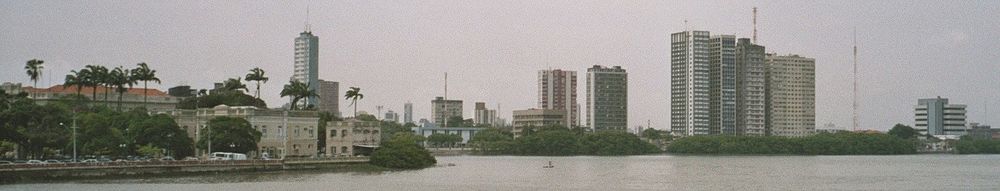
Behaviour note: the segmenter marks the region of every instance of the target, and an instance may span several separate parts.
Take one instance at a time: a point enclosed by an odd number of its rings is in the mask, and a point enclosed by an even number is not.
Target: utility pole
[[[72,136],[73,142],[73,162],[77,162],[77,119],[76,114],[74,114],[73,120],[73,124],[71,128],[72,128],[73,132]]]
[[[284,160],[286,156],[289,149],[287,148],[288,138],[287,132],[288,126],[288,110],[283,111],[283,126],[281,134],[283,135],[283,150],[281,153],[281,159]]]
[[[443,115],[444,120],[443,118],[444,123],[443,127],[448,127],[449,113],[447,108],[448,106],[447,86],[447,72],[445,72],[444,81],[444,98],[442,101],[443,106],[444,104]]]

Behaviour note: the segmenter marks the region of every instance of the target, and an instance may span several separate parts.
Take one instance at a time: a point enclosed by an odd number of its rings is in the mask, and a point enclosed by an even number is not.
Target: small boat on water
[[[548,161],[548,165],[542,167],[545,168],[554,168],[554,164],[553,166],[552,161]]]

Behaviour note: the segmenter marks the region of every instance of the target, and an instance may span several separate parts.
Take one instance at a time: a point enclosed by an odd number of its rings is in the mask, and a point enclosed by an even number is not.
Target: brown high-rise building
[[[575,71],[568,71],[557,69],[552,70],[540,70],[538,73],[538,106],[540,109],[559,110],[567,112],[567,115],[564,115],[564,122],[562,123],[568,127],[574,127],[579,126],[579,106],[577,102],[577,76]]]

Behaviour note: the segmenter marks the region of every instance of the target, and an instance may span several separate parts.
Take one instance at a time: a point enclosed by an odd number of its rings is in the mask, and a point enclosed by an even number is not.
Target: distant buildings
[[[774,54],[767,54],[765,60],[767,66],[766,81],[766,118],[765,123],[770,135],[796,137],[806,136],[814,133],[815,127],[815,59],[803,57],[796,55],[779,56]]]
[[[525,110],[513,110],[513,128],[512,132],[515,137],[520,137],[523,133],[523,129],[530,127],[543,127],[553,125],[565,126],[565,116],[566,112],[564,110],[542,109],[529,109]]]
[[[568,71],[557,69],[552,70],[542,70],[538,71],[538,109],[562,110],[567,112],[563,124],[567,127],[571,128],[579,126],[579,106],[577,102],[577,75],[575,71]]]
[[[408,102],[404,104],[404,119],[403,123],[412,123],[414,122],[413,117],[413,107],[412,103]]]
[[[997,129],[991,129],[991,126],[983,124],[975,123],[970,123],[967,133],[968,136],[973,139],[986,140],[990,140],[1000,138],[1000,131],[997,131]]]
[[[432,102],[432,106],[433,120],[436,125],[440,127],[447,127],[446,123],[449,118],[456,117],[462,118],[463,106],[462,100],[446,100],[442,97],[436,97]]]
[[[736,67],[736,134],[741,135],[761,136],[766,135],[765,121],[766,115],[766,75],[767,68],[764,62],[765,56],[765,47],[750,42],[750,39],[745,38],[741,38],[737,40],[736,51]]]
[[[624,132],[627,130],[628,96],[627,75],[626,71],[619,66],[615,66],[610,68],[598,65],[588,68],[587,79],[587,125],[597,131],[619,131]]]
[[[486,107],[484,102],[475,102],[475,106],[473,122],[477,125],[491,125],[489,126],[495,125],[496,121],[496,110],[491,110]]]
[[[917,105],[914,106],[915,110],[915,129],[927,135],[965,135],[966,115],[966,105],[954,104],[949,104],[947,98],[936,97],[938,98],[919,99]]]
[[[385,114],[383,120],[394,122],[399,122],[399,115],[393,111],[392,110],[388,110]]]
[[[710,127],[710,84],[710,33],[706,31],[685,31],[671,34],[671,70],[670,74],[671,84],[671,131],[676,135],[704,135],[711,134]]]
[[[815,60],[794,55],[780,56],[765,54],[765,47],[753,43],[747,38],[737,38],[732,35],[712,35],[707,31],[685,31],[671,34],[671,129],[672,134],[683,136],[720,134],[761,136],[766,135],[789,136],[804,136],[814,133],[815,125]]]
[[[175,109],[181,98],[169,95],[165,92],[156,89],[128,88],[122,98],[122,110],[128,110],[141,107],[145,107],[149,111],[158,111]],[[57,85],[47,88],[24,87],[19,83],[12,83],[7,82],[0,84],[0,88],[9,94],[14,94],[22,92],[29,92],[29,98],[33,98],[37,104],[45,104],[49,102],[64,99],[65,96],[74,96],[78,93],[76,86],[69,86]],[[97,103],[106,104],[112,108],[116,108],[118,102],[119,94],[112,88],[100,86],[95,89],[91,87],[80,88],[80,95],[89,100],[96,96],[96,100],[91,100]]]
[[[457,144],[461,147],[465,146],[474,135],[480,131],[484,130],[487,128],[475,127],[449,127],[445,128],[439,127],[412,127],[411,130],[416,134],[424,137],[428,137],[434,134],[453,134],[458,135],[462,137],[462,141]],[[427,142],[425,139],[423,145],[427,146]]]
[[[339,83],[331,81],[319,80],[318,91],[316,92],[318,96],[317,100],[318,104],[317,106],[319,111],[328,112],[332,114],[337,117],[343,117],[340,112],[339,107],[339,102],[341,98],[339,92]]]
[[[301,33],[299,37],[295,38],[294,47],[294,68],[291,80],[296,80],[307,84],[310,90],[317,90],[319,85],[318,70],[318,37],[313,35],[308,29]],[[313,105],[314,106],[318,106],[319,102],[315,97],[309,97],[303,102],[303,106]]]

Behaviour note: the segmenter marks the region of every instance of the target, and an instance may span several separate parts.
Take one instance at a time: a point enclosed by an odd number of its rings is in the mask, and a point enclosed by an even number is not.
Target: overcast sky
[[[474,102],[483,101],[493,108],[500,103],[502,116],[510,120],[511,110],[537,107],[537,69],[557,68],[579,72],[579,105],[584,106],[586,68],[595,64],[624,67],[629,73],[629,127],[645,124],[648,119],[655,128],[664,129],[669,125],[669,34],[689,29],[751,37],[751,7],[758,7],[759,42],[771,53],[800,55],[817,59],[817,126],[832,122],[845,129],[851,125],[851,41],[853,28],[858,30],[861,116],[862,128],[886,130],[896,123],[913,124],[913,106],[918,99],[939,96],[950,98],[952,103],[968,104],[968,121],[1000,124],[1000,2],[992,1],[634,1],[548,1],[446,0],[438,1],[205,1],[0,1],[0,82],[30,83],[22,68],[27,60],[35,58],[47,61],[40,87],[60,83],[67,72],[91,64],[134,67],[137,62],[148,62],[164,83],[151,86],[162,89],[185,84],[208,89],[213,82],[244,75],[254,66],[264,69],[272,80],[263,86],[263,97],[272,108],[288,101],[277,95],[292,73],[294,38],[303,31],[308,4],[313,34],[320,37],[320,78],[340,82],[342,91],[351,86],[361,87],[365,96],[358,109],[374,113],[377,104],[401,113],[405,101],[414,102],[415,119],[430,117],[430,100],[443,94],[443,75],[449,72],[449,98],[464,100],[466,117],[471,117]],[[351,110],[343,100],[341,111],[348,116]]]

